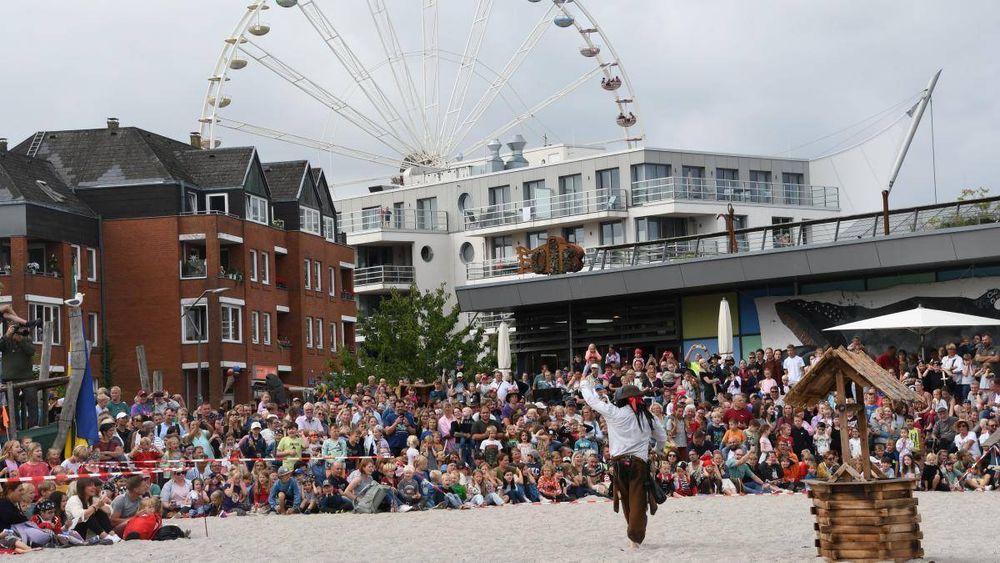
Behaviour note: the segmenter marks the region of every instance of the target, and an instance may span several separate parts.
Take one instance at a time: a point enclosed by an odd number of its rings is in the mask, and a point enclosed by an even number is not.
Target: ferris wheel
[[[549,130],[542,120],[542,111],[567,104],[570,98],[588,91],[584,108],[573,121],[607,137],[594,144],[622,143],[631,148],[640,145],[644,137],[636,97],[625,66],[606,34],[580,0],[462,0],[447,7],[447,0],[412,0],[394,3],[391,12],[387,0],[352,0],[335,3],[316,0],[258,0],[248,5],[223,45],[210,77],[199,120],[202,148],[219,147],[225,129],[281,141],[401,170],[410,166],[443,170],[518,127],[540,127]],[[275,112],[297,116],[319,110],[339,121],[334,137],[273,122]],[[520,81],[532,86],[516,89],[519,72],[541,59],[573,79],[541,85],[540,73]],[[286,97],[271,107],[257,99],[263,80],[282,80],[297,97],[291,111]],[[496,45],[484,50],[484,42],[507,47],[491,62],[484,54],[499,54]],[[295,43],[295,47],[280,54],[282,43]],[[503,7],[504,17],[494,13],[495,4]],[[284,39],[273,32],[285,29]],[[453,40],[453,49],[443,39]],[[516,23],[522,28],[520,41]]]

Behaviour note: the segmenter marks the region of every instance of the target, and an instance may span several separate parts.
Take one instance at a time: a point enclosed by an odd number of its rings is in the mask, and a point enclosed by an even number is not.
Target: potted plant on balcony
[[[285,349],[289,349],[293,346],[290,338],[282,336],[278,336],[277,342],[280,348]]]
[[[49,274],[53,275],[53,277],[59,277],[59,261],[54,253],[50,255],[47,261],[47,269]]]
[[[0,274],[5,275],[10,275],[11,273],[11,265],[9,264],[4,264],[0,269]]]
[[[40,263],[35,262],[30,262],[26,264],[25,269],[26,272],[33,275],[37,275],[41,269]]]
[[[276,280],[276,286],[278,289],[287,290],[288,288],[287,282],[284,278],[278,277]]]

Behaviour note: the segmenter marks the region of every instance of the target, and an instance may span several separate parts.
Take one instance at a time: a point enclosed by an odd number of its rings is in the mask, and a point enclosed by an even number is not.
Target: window
[[[258,344],[260,340],[260,326],[259,311],[251,311],[251,340],[252,344]]]
[[[437,214],[437,197],[417,199],[416,229],[421,230],[435,230],[439,228]]]
[[[30,304],[30,314],[31,320],[40,319],[46,323],[53,323],[52,331],[53,337],[53,345],[61,345],[61,321],[59,311],[59,306],[54,305]],[[38,344],[43,344],[43,327],[36,327],[33,333],[33,343]]]
[[[547,231],[537,231],[535,232],[529,232],[527,235],[527,246],[530,250],[538,247],[542,245],[547,241],[548,235]]]
[[[213,213],[228,214],[228,194],[222,193],[216,194],[207,194],[206,197],[207,206],[209,213]]]
[[[323,328],[324,322],[322,318],[315,318],[315,346],[317,350],[322,350],[324,342],[323,335]]]
[[[89,341],[91,348],[98,347],[100,342],[99,335],[99,318],[97,313],[91,313],[93,312],[87,314],[87,336],[89,336]]]
[[[488,194],[489,205],[501,207],[511,202],[511,194],[510,185],[505,186],[489,187]]]
[[[97,281],[98,276],[97,269],[97,256],[96,249],[91,248],[87,248],[87,277],[88,281]]]
[[[772,230],[773,244],[776,247],[783,247],[791,245],[792,241],[791,236],[791,229],[786,227],[781,227],[781,225],[792,223],[794,219],[791,217],[771,217],[771,224],[776,227]]]
[[[222,320],[222,342],[238,343],[242,343],[242,310],[240,306],[224,305],[221,306]]]
[[[185,306],[181,307],[184,315],[182,339],[183,343],[207,342],[208,338],[207,321],[207,304],[201,304],[192,308]]]
[[[323,231],[325,239],[330,242],[336,242],[335,222],[333,217],[323,216],[322,220],[323,222]]]
[[[611,245],[622,244],[625,242],[624,237],[623,224],[620,220],[615,222],[606,222],[600,224],[600,245]]]
[[[263,345],[271,345],[271,314],[266,312],[262,314],[263,318],[263,327],[262,325],[263,333]]]
[[[567,227],[563,229],[563,238],[568,242],[580,245],[583,245],[585,240],[585,229],[581,226],[576,226],[572,227]]]
[[[806,198],[806,193],[803,188],[804,180],[804,175],[800,173],[782,173],[782,180],[784,196],[784,203],[792,205],[807,205]]]
[[[739,180],[739,171],[736,169],[722,168],[716,168],[716,186],[717,196],[721,199],[733,201],[743,201],[746,194],[740,189],[741,187]]]
[[[269,253],[261,251],[260,255],[261,261],[261,282],[265,285],[270,285],[270,270]]]
[[[545,180],[528,181],[523,184],[524,205],[531,208],[531,215],[533,219],[546,219],[551,217],[552,209],[551,190],[545,186]]]
[[[381,222],[380,216],[381,214],[381,208],[378,206],[374,206],[361,209],[361,222],[362,220],[361,230],[365,230],[378,228]]]
[[[766,203],[773,203],[772,199],[771,184],[772,178],[771,171],[749,170],[749,178],[751,188],[755,202]]]
[[[334,296],[336,294],[335,277],[335,269],[332,267],[328,267],[329,285],[328,292],[330,296]]]
[[[269,224],[268,217],[268,203],[266,199],[256,196],[247,194],[246,197],[246,215],[247,219],[253,222],[266,225]]]
[[[618,168],[613,168],[609,169],[599,170],[596,173],[596,180],[597,190],[605,192],[619,190],[620,188],[620,172]]]
[[[83,265],[81,257],[81,247],[77,245],[71,245],[73,253],[71,268],[75,278],[79,282],[82,278],[82,271]]]
[[[644,242],[654,240],[686,236],[687,232],[687,218],[657,217],[648,217],[636,219],[636,242]]]
[[[337,322],[329,322],[330,350],[332,352],[336,352],[337,348]]]
[[[564,176],[559,178],[559,192],[560,198],[553,211],[556,216],[563,216],[580,213],[584,211],[582,175],[576,174],[577,175]]]
[[[475,252],[474,248],[472,244],[468,242],[464,242],[460,248],[459,254],[461,261],[465,264],[469,264],[475,260]]]
[[[312,348],[313,344],[313,321],[312,317],[307,316],[305,319],[305,348]]]
[[[185,194],[185,212],[190,213],[197,213],[198,209],[198,200],[197,193],[193,191],[187,191]]]
[[[503,259],[510,259],[514,258],[513,237],[508,235],[509,236],[491,237],[489,240],[489,245],[491,252],[491,258],[496,260]]]
[[[320,213],[318,210],[302,206],[299,207],[300,230],[309,233],[317,235],[321,235],[320,224]]]
[[[314,288],[317,292],[322,290],[322,263],[318,261],[314,262],[315,267]]]
[[[682,166],[683,185],[682,192],[678,197],[685,198],[703,199],[705,190],[705,168],[698,166]]]
[[[398,229],[408,228],[405,219],[405,208],[403,202],[394,202],[392,209],[392,227]]]
[[[257,250],[250,250],[250,280],[255,282],[258,281],[258,273]]]
[[[473,201],[472,197],[469,193],[465,192],[459,196],[458,201],[458,205],[459,211],[463,213],[467,210],[471,210],[473,206]]]
[[[304,259],[304,285],[305,289],[311,289],[311,273],[312,275],[311,261],[308,259]]]

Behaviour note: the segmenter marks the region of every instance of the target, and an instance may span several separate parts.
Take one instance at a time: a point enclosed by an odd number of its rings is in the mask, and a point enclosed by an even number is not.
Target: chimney
[[[486,162],[486,172],[494,172],[504,170],[504,163],[500,156],[500,148],[503,146],[497,138],[489,142],[486,147],[489,152]]]
[[[526,145],[526,142],[522,135],[518,134],[511,141],[507,143],[507,147],[511,150],[511,154],[504,166],[505,169],[514,169],[528,166],[528,162],[523,155],[523,150]]]
[[[190,132],[190,144],[193,148],[197,148],[199,149],[203,148],[201,138],[200,132]]]
[[[0,138],[0,156],[5,156],[8,150],[8,142],[7,138]]]
[[[119,122],[118,118],[114,117],[107,117],[107,128],[110,130],[117,130],[119,127]]]

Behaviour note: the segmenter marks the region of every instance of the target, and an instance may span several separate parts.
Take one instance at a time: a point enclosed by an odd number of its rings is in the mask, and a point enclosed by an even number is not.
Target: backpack
[[[389,487],[375,483],[374,482],[361,491],[357,498],[354,510],[355,513],[368,514],[373,514],[379,512],[381,506],[386,499],[388,493]]]

